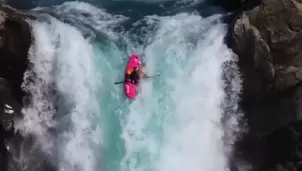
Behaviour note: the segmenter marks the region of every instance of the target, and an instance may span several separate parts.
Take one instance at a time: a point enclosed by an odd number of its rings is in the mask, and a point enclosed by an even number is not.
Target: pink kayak
[[[125,77],[124,87],[124,91],[127,97],[131,99],[135,98],[136,97],[137,85],[133,83],[126,80],[126,78]],[[125,76],[129,70],[133,69],[133,67],[136,67],[141,68],[141,64],[140,57],[138,55],[134,54],[129,58],[126,68],[126,71]]]

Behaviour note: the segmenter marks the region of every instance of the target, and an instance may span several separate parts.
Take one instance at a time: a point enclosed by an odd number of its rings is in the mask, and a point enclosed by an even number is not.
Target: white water
[[[108,148],[108,153],[114,152],[122,154],[111,154],[108,164],[119,162],[119,170],[128,171],[181,171],[185,170],[196,171],[219,171],[228,170],[228,163],[237,127],[237,112],[238,93],[240,89],[240,82],[237,77],[232,81],[233,96],[232,101],[224,101],[227,94],[224,90],[225,84],[221,78],[224,70],[222,64],[231,59],[232,54],[223,42],[226,31],[226,26],[216,21],[218,16],[203,18],[196,14],[183,13],[167,17],[151,16],[146,17],[148,26],[144,29],[149,31],[144,40],[146,47],[135,42],[130,41],[132,36],[141,36],[128,33],[117,34],[110,29],[128,17],[114,16],[85,3],[71,2],[56,7],[52,9],[63,18],[73,22],[82,30],[87,31],[77,24],[84,23],[109,36],[113,40],[121,38],[128,43],[125,52],[112,42],[107,44],[108,47],[97,47],[103,45],[93,44],[85,39],[78,30],[53,18],[48,18],[49,22],[32,22],[33,32],[35,36],[35,41],[30,50],[30,59],[33,66],[26,74],[27,78],[36,73],[35,81],[32,85],[29,79],[25,79],[24,88],[33,95],[30,106],[24,108],[25,120],[17,124],[17,128],[21,129],[24,135],[33,134],[42,150],[50,156],[54,163],[63,171],[75,170],[84,171],[104,170],[97,167],[103,161],[96,161],[97,155],[102,152],[94,149]],[[161,74],[160,76],[142,83],[137,99],[129,103],[122,96],[122,87],[112,87],[112,82],[119,79],[119,72],[123,72],[124,63],[128,53],[144,52],[146,64],[146,69],[149,75]],[[233,109],[224,125],[221,120],[224,116],[222,105],[226,103]],[[227,70],[232,75],[238,76],[237,70]],[[117,143],[116,138],[103,138],[113,136],[120,136]],[[55,89],[59,96],[52,94],[51,89]],[[114,135],[109,135],[108,130],[115,130]],[[125,152],[117,150],[121,145]],[[107,166],[103,168],[114,168],[113,166]],[[109,146],[118,143],[120,146]],[[121,129],[116,128],[120,123]],[[105,153],[103,158],[109,157]],[[87,13],[92,15],[81,15]]]
[[[151,25],[158,22],[159,27],[155,34],[154,40],[149,44],[145,50],[145,54],[147,59],[147,69],[150,75],[161,73],[161,80],[154,79],[143,84],[141,94],[133,103],[130,107],[130,111],[127,115],[123,128],[122,136],[126,144],[126,155],[123,160],[122,166],[122,170],[141,171],[149,170],[164,171],[181,171],[185,170],[196,171],[204,170],[207,171],[220,171],[229,169],[228,162],[230,149],[232,144],[226,146],[223,140],[225,131],[232,137],[237,128],[236,112],[226,121],[230,124],[225,128],[221,122],[224,113],[221,107],[225,97],[224,87],[225,87],[222,77],[223,68],[222,63],[231,60],[232,54],[223,42],[223,38],[226,32],[225,25],[214,23],[218,16],[213,16],[205,19],[196,14],[190,15],[183,13],[170,17],[150,17],[148,23]],[[236,109],[237,102],[236,99],[232,102]],[[240,91],[240,86],[237,86],[235,91]]]
[[[31,93],[32,97],[30,106],[24,108],[23,112],[25,117],[23,122],[18,124],[16,127],[22,130],[24,134],[33,134],[37,140],[43,151],[54,157],[58,158],[57,163],[61,170],[78,170],[92,171],[96,168],[92,148],[92,136],[94,131],[99,131],[93,129],[92,121],[98,118],[99,110],[96,95],[96,89],[99,88],[100,75],[95,72],[93,48],[74,27],[64,24],[53,18],[49,18],[49,23],[43,22],[33,22],[31,23],[35,40],[30,49],[30,53],[29,58],[32,66],[26,74],[26,78],[31,78],[35,73],[36,77],[33,83],[28,79],[25,79],[24,89]],[[50,129],[56,130],[54,134]],[[57,96],[52,93],[58,92]],[[57,108],[53,107],[56,103]]]
[[[129,18],[122,15],[112,15],[103,10],[84,2],[65,2],[61,5],[55,6],[51,8],[51,11],[58,15],[63,19],[68,20],[66,21],[71,21],[75,24],[81,29],[82,29],[86,32],[89,31],[84,25],[88,25],[92,27],[92,28],[112,37],[116,37],[116,33],[111,30],[122,22],[128,19]],[[33,9],[33,11],[46,11],[50,8],[45,8],[40,7]],[[85,15],[85,14],[89,14],[90,15]]]

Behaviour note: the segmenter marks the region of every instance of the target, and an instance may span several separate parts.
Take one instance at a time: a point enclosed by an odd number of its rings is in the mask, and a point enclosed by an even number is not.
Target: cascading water
[[[25,74],[26,78],[32,78],[30,79],[25,79],[24,89],[31,93],[31,104],[23,109],[25,115],[22,130],[26,133],[30,133],[34,134],[42,150],[49,155],[56,155],[58,164],[60,168],[67,170],[74,170],[75,166],[82,170],[92,171],[95,168],[93,160],[93,152],[91,147],[93,126],[92,120],[97,119],[100,113],[97,101],[97,90],[101,75],[97,74],[94,63],[94,57],[93,46],[74,28],[49,17],[49,23],[43,22],[32,22],[33,32],[35,40],[30,49],[29,61],[33,64]]]
[[[223,140],[224,131],[221,122],[223,115],[223,108],[220,106],[225,97],[224,90],[224,82],[222,79],[222,64],[230,59],[231,54],[223,43],[223,38],[225,34],[225,26],[217,22],[218,16],[203,18],[196,14],[181,13],[171,17],[150,17],[147,22],[158,25],[152,41],[147,46],[144,51],[147,59],[147,69],[151,74],[161,73],[161,78],[158,80],[148,81],[142,84],[142,93],[130,106],[130,110],[125,116],[125,122],[122,135],[126,143],[126,154],[124,158],[122,170],[197,170],[225,170],[228,166],[228,157],[225,153]],[[225,131],[234,131],[233,128]]]
[[[84,2],[66,2],[58,6],[34,8],[30,13],[37,16],[38,20],[30,21],[34,40],[29,52],[30,66],[25,74],[24,90],[28,91],[31,96],[29,105],[24,107],[24,120],[18,122],[16,127],[26,136],[33,135],[35,141],[52,165],[60,171],[179,171],[187,170],[196,171],[220,171],[229,169],[229,158],[238,123],[237,106],[240,83],[236,66],[227,62],[232,60],[232,54],[223,42],[227,26],[220,22],[221,15],[215,15],[204,18],[196,12],[179,12],[175,14],[149,14],[135,20],[123,13],[107,11]],[[160,74],[160,76],[152,79],[144,80],[139,87],[139,94],[135,100],[129,100],[124,96],[122,84],[114,85],[115,81],[123,80],[125,64],[132,53],[140,53],[148,75]],[[229,82],[224,82],[223,75],[227,78]],[[25,166],[29,161],[23,161]],[[25,159],[27,154],[23,154]]]

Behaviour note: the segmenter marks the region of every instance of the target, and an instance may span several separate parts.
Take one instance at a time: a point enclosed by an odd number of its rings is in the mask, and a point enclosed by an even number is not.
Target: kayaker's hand
[[[143,74],[143,79],[146,79],[147,77],[147,75],[145,74]]]

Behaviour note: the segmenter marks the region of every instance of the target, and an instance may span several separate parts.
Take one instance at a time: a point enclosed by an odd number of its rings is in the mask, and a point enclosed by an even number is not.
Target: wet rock
[[[23,76],[28,64],[27,60],[28,52],[31,42],[31,32],[29,24],[24,20],[27,18],[36,19],[28,14],[22,14],[7,7],[0,7],[0,171],[39,171],[43,170],[52,171],[56,170],[54,163],[51,162],[48,156],[43,153],[34,142],[34,137],[28,136],[23,138],[20,133],[14,131],[14,121],[22,117],[20,111],[21,111],[21,107],[27,103],[24,99],[29,96],[22,91],[21,86],[23,80]]]
[[[302,170],[302,161],[298,161],[300,162],[296,162],[295,165],[295,166],[298,171]]]
[[[3,168],[4,171],[7,167],[8,161],[8,157],[10,149],[8,146],[8,142],[14,135],[14,129],[13,124],[14,124],[13,120],[18,116],[20,116],[20,113],[21,107],[17,101],[12,95],[12,87],[10,83],[6,80],[4,78],[0,78],[0,157],[0,168]]]
[[[302,103],[301,99],[302,83],[302,21],[302,1],[298,0],[262,0],[260,4],[250,9],[246,9],[237,14],[230,26],[227,42],[229,46],[239,57],[239,63],[240,69],[243,75],[243,92],[241,106],[245,112],[246,117],[249,127],[249,132],[239,144],[239,149],[243,151],[247,158],[258,168],[262,167],[271,168],[278,163],[285,165],[286,161],[295,163],[302,160],[300,146],[302,139],[300,135],[302,131],[299,127],[302,123]],[[274,168],[280,170],[295,170],[287,167],[283,168],[280,166]]]
[[[11,152],[21,144],[15,143],[15,147],[10,145],[13,141],[17,142],[16,140],[20,139],[14,131],[14,121],[17,117],[21,117],[20,113],[22,104],[22,100],[25,95],[21,89],[21,85],[23,81],[23,75],[27,67],[27,55],[29,47],[31,43],[31,34],[29,26],[22,16],[23,15],[18,14],[11,9],[4,7],[0,7],[0,165],[1,171],[12,170],[21,170],[19,169],[9,169],[12,165],[16,166],[16,163],[12,163],[13,159]]]
[[[13,121],[17,116],[21,116],[20,114],[21,108],[20,104],[17,101],[12,95],[11,87],[9,82],[2,78],[0,78],[0,112],[1,110],[0,117],[0,122],[4,129],[6,133],[12,133],[14,130],[13,125]],[[9,137],[9,135],[4,136],[7,137]]]
[[[28,50],[30,46],[31,42],[31,33],[30,28],[28,24],[21,15],[17,14],[12,10],[8,8],[0,8],[0,68],[0,76],[6,79],[12,83],[13,90],[13,94],[20,104],[22,103],[22,97],[24,96],[24,92],[21,90],[21,86],[23,79],[23,75],[27,67],[27,58]]]
[[[292,0],[280,0],[276,1],[270,0],[264,0],[261,5],[256,7],[251,10],[242,12],[232,25],[231,36],[228,41],[229,45],[240,58],[239,63],[244,79],[243,107],[249,112],[246,113],[253,113],[253,118],[256,114],[251,110],[265,110],[267,114],[271,113],[283,101],[289,101],[285,106],[288,106],[293,95],[294,87],[298,86],[300,82],[302,70],[301,55],[302,50],[299,45],[302,40],[302,35],[299,30],[302,26],[298,23],[302,18],[299,2]],[[261,117],[254,120],[260,120],[265,114],[262,113]],[[279,127],[284,126],[282,123]],[[288,100],[282,100],[286,98]],[[266,111],[273,110],[270,112]]]

